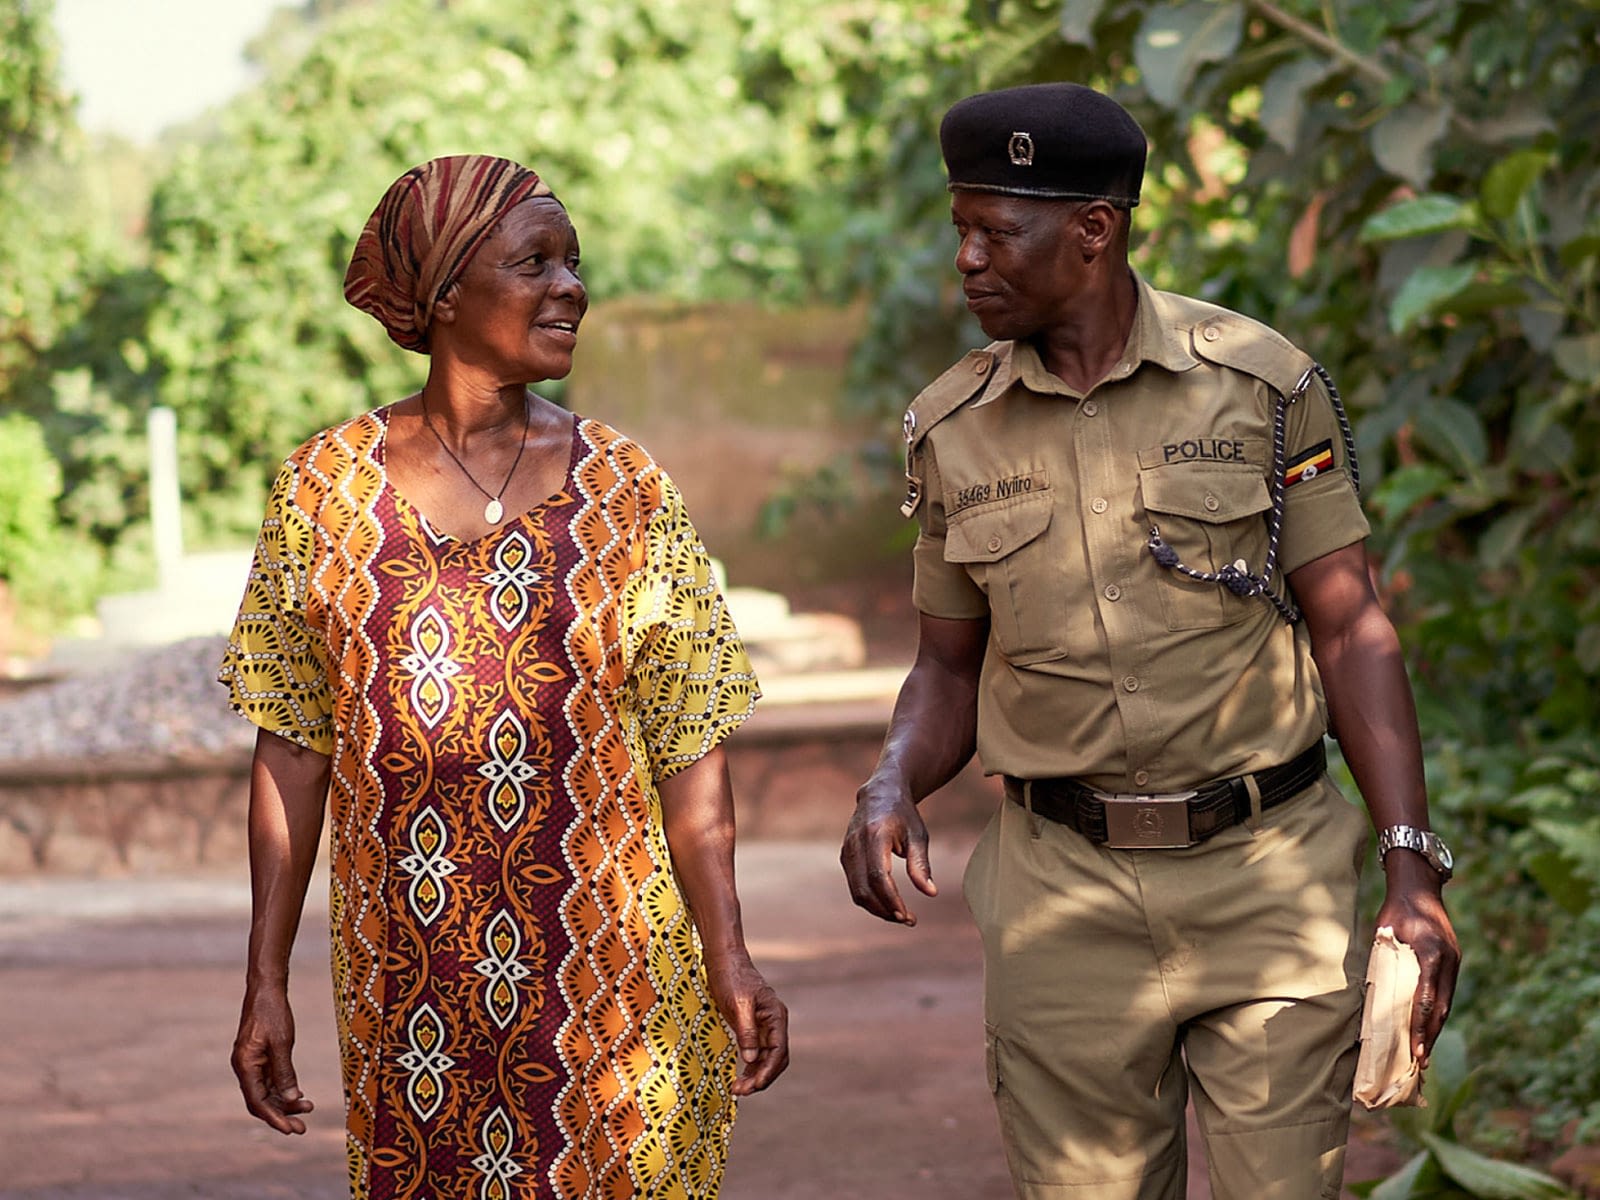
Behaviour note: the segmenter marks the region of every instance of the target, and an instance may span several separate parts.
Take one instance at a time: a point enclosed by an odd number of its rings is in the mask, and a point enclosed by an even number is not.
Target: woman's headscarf
[[[532,170],[506,159],[480,155],[435,158],[406,172],[389,187],[360,234],[343,284],[346,300],[379,320],[395,343],[408,350],[427,353],[428,328],[434,308],[500,220],[515,205],[528,198],[553,194]]]

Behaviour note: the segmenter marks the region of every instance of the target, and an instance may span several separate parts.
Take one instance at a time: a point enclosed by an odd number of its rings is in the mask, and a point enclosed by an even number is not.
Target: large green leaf
[[[1237,49],[1243,29],[1245,5],[1241,3],[1192,0],[1188,3],[1170,7],[1153,5],[1142,22],[1133,52],[1146,88],[1159,103],[1170,107],[1177,104],[1201,65],[1226,59]]]
[[[1290,154],[1295,152],[1299,139],[1299,131],[1307,110],[1305,93],[1329,76],[1332,67],[1320,60],[1308,57],[1291,59],[1276,68],[1263,85],[1260,115],[1261,124],[1271,138]]]
[[[1453,1141],[1429,1134],[1421,1138],[1448,1176],[1474,1196],[1487,1200],[1577,1200],[1574,1195],[1551,1177],[1526,1167],[1487,1158]]]
[[[1417,1154],[1405,1163],[1398,1172],[1372,1189],[1368,1194],[1368,1200],[1409,1200],[1413,1195],[1413,1190],[1430,1159],[1428,1153],[1424,1151]]]
[[[1434,171],[1434,148],[1448,127],[1452,109],[1448,104],[1429,102],[1411,102],[1394,109],[1375,126],[1370,136],[1374,156],[1383,168],[1421,190],[1429,187]]]
[[[1600,383],[1600,332],[1592,332],[1584,335],[1557,339],[1552,348],[1552,357],[1564,375],[1578,383],[1589,384]]]
[[[1486,462],[1488,454],[1488,438],[1482,417],[1471,407],[1451,397],[1433,397],[1419,406],[1414,416],[1415,429],[1419,438],[1441,457],[1450,461],[1462,474],[1470,475]]]
[[[1518,204],[1549,165],[1550,157],[1546,152],[1535,150],[1522,150],[1503,158],[1490,169],[1484,178],[1480,191],[1480,198],[1483,210],[1489,216],[1500,219],[1510,218]]]
[[[1059,24],[1061,40],[1073,45],[1092,46],[1094,41],[1094,26],[1104,7],[1105,0],[1063,0],[1060,10]]]
[[[1423,501],[1443,495],[1452,482],[1450,474],[1431,464],[1418,464],[1403,467],[1389,474],[1374,493],[1372,504],[1390,520],[1403,516]]]
[[[1470,228],[1477,218],[1474,204],[1450,195],[1439,193],[1429,193],[1388,207],[1368,218],[1361,228],[1360,239],[1364,242],[1376,242],[1436,233],[1451,229]]]
[[[1526,861],[1526,869],[1549,898],[1567,912],[1577,916],[1587,911],[1594,898],[1594,888],[1577,870],[1572,860],[1556,850],[1542,850],[1529,855]]]
[[[1445,266],[1425,266],[1417,268],[1403,283],[1390,306],[1389,323],[1390,331],[1399,335],[1420,319],[1434,312],[1467,287],[1476,275],[1477,267],[1472,263],[1458,263]]]

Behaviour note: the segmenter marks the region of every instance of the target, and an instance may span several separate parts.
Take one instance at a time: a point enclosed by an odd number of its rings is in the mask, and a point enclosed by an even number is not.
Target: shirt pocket
[[[1017,666],[1064,656],[1065,584],[1063,565],[1048,533],[1054,511],[1049,492],[1011,503],[969,509],[950,518],[945,544],[945,561],[963,565],[987,595],[991,617],[991,635],[1001,655]]]
[[[1203,467],[1179,466],[1141,469],[1140,490],[1148,519],[1186,567],[1214,574],[1229,564],[1242,562],[1245,568],[1258,573],[1264,566],[1269,543],[1264,515],[1272,506],[1266,482],[1259,468],[1246,464],[1235,466],[1209,464]],[[1259,598],[1236,596],[1219,583],[1193,580],[1173,570],[1156,565],[1159,591],[1168,628],[1175,631],[1222,627],[1248,618],[1262,602]]]

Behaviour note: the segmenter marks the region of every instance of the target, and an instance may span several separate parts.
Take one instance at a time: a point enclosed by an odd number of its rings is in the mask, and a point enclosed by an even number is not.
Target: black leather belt
[[[1004,780],[1006,796],[1041,816],[1068,826],[1092,842],[1120,849],[1180,848],[1190,846],[1251,817],[1251,800],[1246,775],[1217,780],[1185,792],[1166,794],[1114,794],[1097,791],[1070,777],[1028,781],[1008,776]],[[1320,740],[1285,764],[1253,774],[1262,810],[1284,803],[1313,784],[1327,770],[1324,743]]]

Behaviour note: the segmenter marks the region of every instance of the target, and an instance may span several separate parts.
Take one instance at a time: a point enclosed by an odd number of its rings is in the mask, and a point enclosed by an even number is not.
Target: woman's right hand
[[[300,1116],[312,1112],[314,1105],[299,1089],[292,1061],[294,1022],[285,987],[248,988],[232,1055],[232,1065],[249,1112],[283,1134],[303,1134],[307,1128]]]

